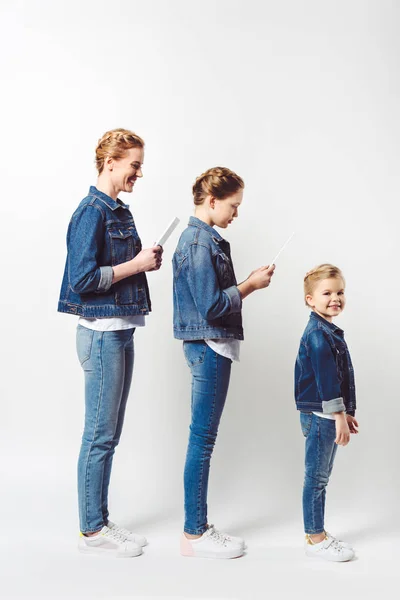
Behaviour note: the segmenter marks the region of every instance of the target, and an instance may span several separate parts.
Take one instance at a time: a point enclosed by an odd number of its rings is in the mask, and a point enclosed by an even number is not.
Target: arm
[[[208,247],[197,244],[193,244],[189,247],[188,256],[188,282],[191,293],[197,308],[202,317],[206,320],[213,320],[232,313],[240,313],[242,306],[242,300],[238,287],[232,286],[224,290],[221,289],[217,276],[211,252]]]
[[[107,293],[112,284],[132,275],[145,271],[156,270],[160,268],[162,260],[162,250],[159,246],[143,250],[133,259],[115,266],[98,266],[98,260],[104,245],[105,228],[102,214],[96,207],[88,205],[71,221],[68,249],[68,268],[70,285],[73,291],[80,294],[93,292],[98,293]],[[84,239],[86,244],[81,244]]]
[[[308,337],[308,350],[314,373],[319,394],[322,401],[323,411],[326,414],[330,414],[345,411],[345,406],[341,394],[339,378],[338,379],[336,362],[330,345],[322,330],[313,330]]]
[[[77,216],[72,219],[70,226],[68,246],[68,266],[69,282],[73,291],[79,294],[94,292],[101,293],[107,292],[112,285],[113,271],[111,266],[98,267],[98,260],[104,245],[105,228],[102,214],[96,207],[88,205],[79,212]]]
[[[247,279],[238,285],[239,290],[241,295],[241,298],[244,299],[249,295],[255,291],[261,289],[268,287],[275,270],[275,265],[261,267],[252,272]]]

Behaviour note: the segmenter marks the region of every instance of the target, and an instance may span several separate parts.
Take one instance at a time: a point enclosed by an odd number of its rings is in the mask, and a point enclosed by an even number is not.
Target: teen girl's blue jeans
[[[203,534],[207,528],[207,498],[210,462],[217,435],[218,429],[228,390],[231,370],[231,360],[218,354],[213,350],[202,340],[195,341],[185,341],[183,345],[187,363],[191,370],[192,376],[191,419],[189,438],[184,474],[185,510],[185,517],[184,532],[191,534]]]

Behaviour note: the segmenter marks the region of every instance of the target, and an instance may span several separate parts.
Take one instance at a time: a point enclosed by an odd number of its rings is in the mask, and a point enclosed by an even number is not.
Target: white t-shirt
[[[232,338],[228,338],[226,339],[206,339],[204,340],[210,348],[220,355],[230,359],[233,361],[240,361],[240,340]]]
[[[319,417],[332,420],[335,420],[335,417],[331,414],[326,414],[318,412],[313,412],[313,414]]]
[[[145,315],[131,315],[131,316],[96,318],[89,318],[79,317],[78,324],[90,329],[98,331],[116,331],[145,326]]]

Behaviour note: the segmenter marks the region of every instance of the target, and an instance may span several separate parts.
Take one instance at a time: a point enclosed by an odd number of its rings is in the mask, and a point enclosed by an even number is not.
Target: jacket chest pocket
[[[125,227],[123,228],[114,228],[109,231],[111,253],[112,267],[132,259],[140,251],[141,247],[140,240],[133,235],[133,230]]]
[[[132,260],[140,251],[142,247],[140,240],[137,235],[134,227],[127,226],[117,227],[112,228],[109,232],[111,253],[111,264],[114,266]],[[116,305],[136,304],[144,295],[143,286],[138,284],[138,276],[131,276],[120,281],[113,285]]]

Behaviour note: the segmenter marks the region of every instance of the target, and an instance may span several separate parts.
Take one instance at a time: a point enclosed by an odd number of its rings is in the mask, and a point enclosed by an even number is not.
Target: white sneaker
[[[189,539],[183,534],[182,534],[180,546],[182,556],[205,558],[215,558],[230,559],[239,557],[243,555],[243,547],[226,538],[226,537],[215,530],[214,527],[209,527],[201,537],[196,539]]]
[[[313,543],[308,535],[306,535],[305,546],[305,552],[307,556],[314,557],[318,557],[328,561],[341,562],[349,561],[354,558],[355,553],[352,549],[343,547],[335,540],[331,537],[326,537],[321,543]]]
[[[86,536],[81,533],[78,545],[79,552],[122,557],[134,557],[142,554],[142,548],[137,544],[129,540],[124,536],[112,530],[105,525],[98,534],[91,536]]]
[[[326,536],[329,538],[331,538],[344,548],[347,548],[352,550],[354,549],[352,545],[343,541],[339,540],[334,536],[328,532],[326,530],[325,532]]]
[[[225,533],[221,532],[215,528],[213,524],[212,524],[207,528],[212,529],[221,536],[225,537],[227,540],[232,542],[235,544],[240,545],[244,550],[246,547],[245,540],[239,537],[229,535]]]
[[[141,535],[131,532],[131,531],[121,527],[110,521],[108,521],[107,525],[111,530],[115,531],[124,536],[129,540],[133,542],[142,547],[147,546],[147,541],[145,537]]]

